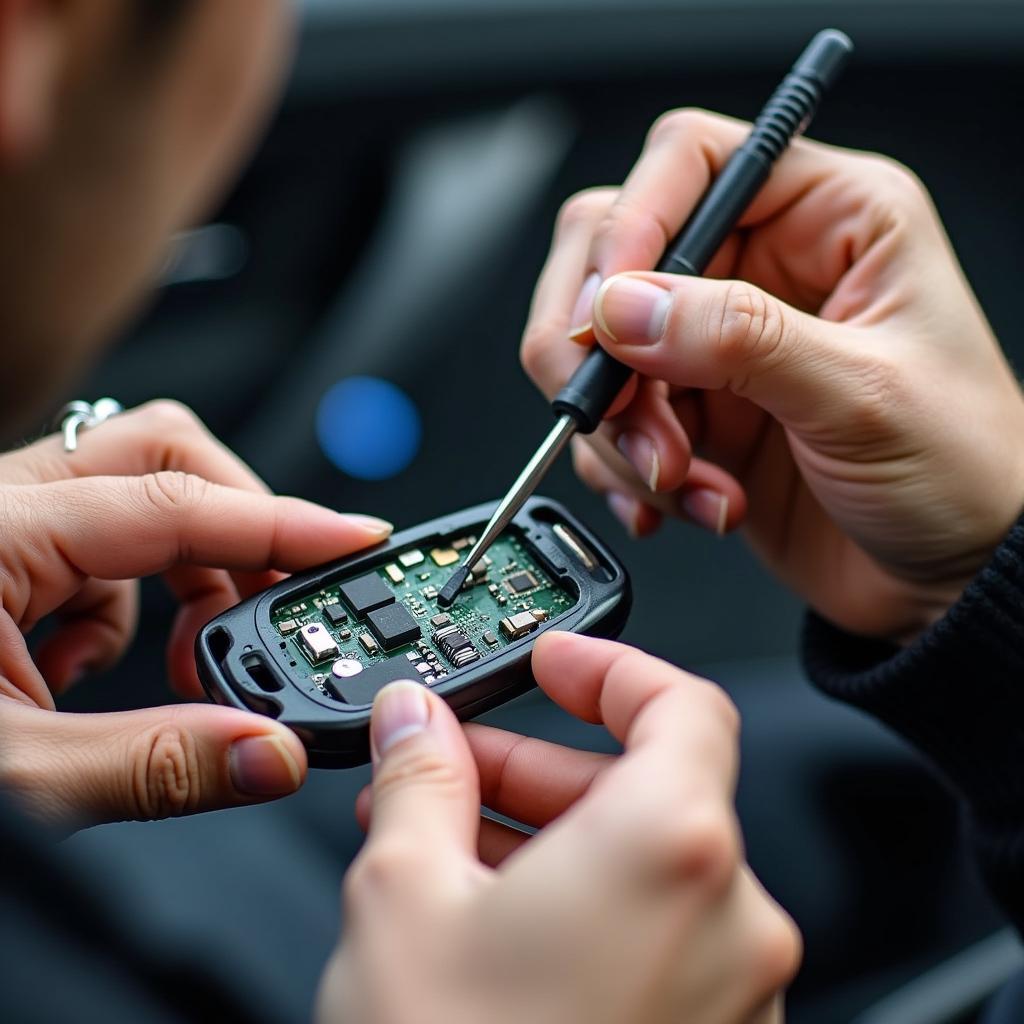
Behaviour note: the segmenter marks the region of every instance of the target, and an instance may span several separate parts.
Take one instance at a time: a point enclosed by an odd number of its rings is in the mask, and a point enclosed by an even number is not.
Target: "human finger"
[[[721,537],[743,524],[747,512],[747,498],[743,487],[735,478],[720,467],[703,459],[692,459],[686,482],[671,494],[651,494],[629,467],[624,465],[599,444],[581,442],[573,451],[574,469],[582,481],[594,491],[607,497],[611,510],[633,536],[646,536],[650,531],[648,523],[659,524],[662,516],[681,518]]]
[[[353,869],[355,880],[348,883],[349,891],[360,890],[360,878],[371,888],[414,892],[443,878],[466,872],[467,863],[476,863],[479,805],[479,786],[475,766],[459,722],[445,702],[418,682],[404,681],[387,685],[375,698],[371,721],[371,748],[373,760],[372,802],[367,841]]]
[[[195,640],[201,628],[218,615],[237,604],[241,598],[234,577],[226,571],[198,566],[180,565],[168,569],[163,576],[179,604],[172,626],[166,650],[166,662],[169,682],[176,693],[190,699],[202,698],[205,692],[197,672],[195,653]]]
[[[192,410],[173,400],[159,399],[114,416],[96,428],[80,432],[75,452],[65,452],[61,435],[53,434],[0,458],[0,482],[18,484],[38,484],[89,476],[137,476],[167,470],[188,473],[241,490],[267,491],[267,487],[245,463],[214,437]]]
[[[243,461],[215,437],[192,410],[177,401],[159,398],[103,422],[102,429],[82,431],[75,452],[64,450],[62,435],[54,434],[24,448],[0,457],[0,481],[12,483],[44,483],[90,476],[136,476],[165,471],[188,473],[222,485],[252,492],[269,493],[267,486]],[[265,589],[281,579],[281,574],[263,572],[250,573],[240,571],[232,575],[240,596],[245,597]]]
[[[102,671],[118,661],[134,636],[138,619],[138,583],[133,580],[108,580],[88,579],[79,591],[58,610],[57,623],[53,631],[39,646],[35,653],[36,664],[54,694],[62,693],[88,672]]]
[[[183,705],[107,714],[54,713],[7,700],[0,708],[0,779],[40,817],[73,827],[126,819],[149,820],[263,801],[296,791],[306,775],[306,757],[302,744],[290,730],[266,717],[211,705]]]
[[[603,347],[617,359],[645,374],[678,386],[713,390],[726,389],[762,408],[793,429],[821,421],[824,414],[830,423],[856,418],[863,408],[872,378],[869,368],[886,354],[874,351],[870,337],[861,337],[856,328],[810,316],[749,283],[651,273],[621,274],[605,281],[595,301],[595,329]]]
[[[672,779],[685,780],[688,787],[699,784],[720,797],[731,797],[737,766],[736,732],[739,725],[735,709],[720,689],[661,660],[619,643],[551,630],[535,644],[532,666],[539,685],[564,709],[585,721],[603,723],[624,746],[628,755],[642,750],[650,753],[649,761],[675,766],[669,778],[659,781],[667,795],[673,788]],[[626,759],[619,759],[607,774],[621,774]]]
[[[27,531],[31,544],[10,546],[0,561],[13,563],[21,550],[30,552],[18,569],[33,579],[17,616],[22,623],[33,623],[76,592],[83,575],[107,579],[128,579],[160,572],[180,563],[240,570],[261,570],[273,567],[292,572],[383,540],[391,530],[390,524],[368,517],[339,514],[298,499],[276,497],[224,487],[193,476],[168,472],[136,477],[99,477],[7,489],[10,527]]]
[[[615,759],[610,755],[574,749],[496,728],[474,723],[465,727],[466,736],[479,772],[482,804],[497,813],[533,827],[543,827],[571,806],[589,787],[596,776]]]
[[[526,372],[549,399],[563,386],[585,357],[586,352],[578,346],[567,344],[574,318],[574,308],[586,309],[596,290],[586,288],[586,260],[593,232],[614,200],[615,189],[593,189],[579,193],[564,204],[557,219],[552,246],[535,291],[521,345],[520,356]],[[626,405],[635,385],[632,381],[612,408],[617,411]]]

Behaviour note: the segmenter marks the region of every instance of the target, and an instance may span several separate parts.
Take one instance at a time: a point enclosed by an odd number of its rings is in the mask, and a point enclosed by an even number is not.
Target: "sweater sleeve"
[[[932,760],[967,802],[973,841],[980,864],[994,894],[1020,930],[1024,932],[1024,522],[1022,518],[948,615],[905,649],[848,634],[814,614],[808,614],[803,637],[804,663],[813,682],[825,693],[867,711],[907,739]]]

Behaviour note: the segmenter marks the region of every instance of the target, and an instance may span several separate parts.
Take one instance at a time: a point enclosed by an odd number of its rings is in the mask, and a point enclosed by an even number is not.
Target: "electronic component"
[[[483,508],[448,516],[398,535],[383,549],[370,549],[294,576],[222,614],[201,631],[196,647],[198,666],[207,692],[221,703],[270,714],[298,732],[309,753],[310,765],[337,768],[364,761],[369,755],[370,706],[381,687],[403,678],[437,690],[459,714],[471,717],[532,686],[529,663],[531,645],[547,627],[611,636],[621,626],[629,596],[624,572],[611,554],[563,509],[539,499],[475,562],[471,588],[461,591],[451,609],[441,608],[439,587],[458,564],[466,563],[470,548],[457,551],[458,563],[439,568],[431,552],[455,551],[454,543],[478,534],[489,510]],[[568,523],[576,537],[598,555],[600,573],[589,573],[552,529],[560,522]],[[400,584],[388,567],[398,568],[404,578]]]
[[[414,642],[421,637],[420,627],[411,613],[404,604],[394,603],[370,612],[367,616],[367,623],[385,650],[389,651],[404,644]]]
[[[444,567],[451,565],[458,561],[459,557],[457,552],[453,546],[448,548],[434,548],[431,552],[431,557],[437,566]]]
[[[433,641],[440,649],[449,662],[457,669],[472,663],[480,659],[481,655],[466,635],[454,625],[450,625],[438,630],[432,637]]]
[[[314,665],[338,655],[338,646],[327,630],[322,625],[310,624],[301,628],[298,633],[297,639],[299,647]]]
[[[451,546],[457,553],[473,545],[476,541],[476,536],[466,536],[453,541]]]
[[[353,658],[341,658],[332,665],[332,674],[338,678],[350,678],[357,675],[363,671],[363,666],[361,662]]]
[[[351,676],[340,677],[332,673],[326,684],[336,698],[350,705],[371,705],[378,691],[389,683],[400,680],[427,680],[418,674],[405,658],[398,656],[370,665],[364,666],[362,671]]]
[[[531,613],[523,611],[499,620],[499,628],[504,637],[511,642],[519,639],[531,633],[539,627],[539,622]]]
[[[402,584],[405,580],[405,576],[404,574],[397,564],[392,563],[385,566],[385,572],[393,584]]]
[[[362,620],[369,612],[394,602],[396,597],[377,573],[369,573],[340,585],[339,592],[356,616]]]
[[[503,583],[510,593],[519,594],[535,588],[539,586],[538,580],[528,571],[520,571],[508,576]]]
[[[323,606],[322,613],[330,625],[337,627],[348,620],[348,615],[340,605],[336,604],[330,604]]]
[[[447,671],[441,667],[436,655],[425,643],[421,642],[417,645],[418,650],[407,652],[406,657],[424,684],[431,685],[441,678],[447,675]]]

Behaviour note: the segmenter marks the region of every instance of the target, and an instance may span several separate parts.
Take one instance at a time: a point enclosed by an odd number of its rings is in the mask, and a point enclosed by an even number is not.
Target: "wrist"
[[[803,645],[807,673],[819,688],[876,716],[909,740],[936,763],[970,801],[975,814],[993,820],[1017,814],[1024,797],[1024,780],[1019,771],[1019,732],[1024,713],[1024,693],[1019,684],[1024,666],[1024,516],[946,614],[902,650],[883,640],[853,635],[813,615],[808,618]]]

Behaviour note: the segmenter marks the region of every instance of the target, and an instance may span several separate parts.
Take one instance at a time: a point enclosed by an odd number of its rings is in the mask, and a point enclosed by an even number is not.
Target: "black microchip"
[[[389,683],[400,680],[418,681],[418,675],[407,660],[401,655],[367,667],[362,673],[346,678],[338,678],[329,673],[325,684],[335,697],[347,703],[355,705],[365,705],[372,704],[377,692]]]
[[[342,584],[339,588],[342,597],[358,618],[365,618],[369,612],[393,603],[396,596],[385,583],[382,578],[375,573],[370,573]]]
[[[367,622],[385,650],[391,650],[401,645],[414,642],[420,638],[421,632],[419,625],[404,604],[395,603],[372,611],[367,616]]]
[[[537,581],[530,573],[523,571],[511,575],[507,578],[506,583],[510,590],[516,593],[520,593],[532,589],[537,586]]]
[[[347,613],[342,609],[340,605],[334,604],[324,606],[323,611],[324,616],[331,625],[337,626],[347,621],[348,617]]]

